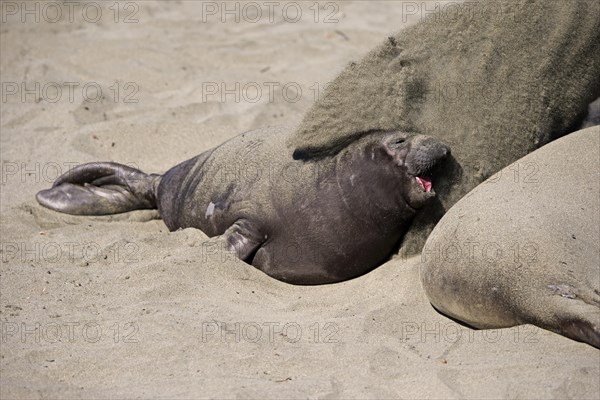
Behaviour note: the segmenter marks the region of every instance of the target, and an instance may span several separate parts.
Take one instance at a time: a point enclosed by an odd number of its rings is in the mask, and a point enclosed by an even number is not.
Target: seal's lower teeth
[[[430,179],[431,178],[423,177],[416,177],[416,180],[423,189],[426,192],[430,192],[432,187],[432,183]]]

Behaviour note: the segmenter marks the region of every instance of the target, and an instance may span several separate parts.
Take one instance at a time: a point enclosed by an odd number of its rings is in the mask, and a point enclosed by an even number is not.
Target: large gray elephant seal
[[[427,241],[422,253],[421,278],[423,286],[432,304],[445,314],[479,328],[499,328],[529,323],[600,348],[600,127],[592,127],[572,134],[547,145],[512,164],[476,188],[451,208],[436,226]]]
[[[449,208],[473,188],[499,170],[552,140],[577,129],[591,102],[600,97],[600,0],[561,1],[531,0],[482,1],[416,3],[411,6],[428,16],[421,21],[387,38],[362,59],[351,63],[337,76],[305,115],[290,143],[294,147],[298,158],[313,159],[335,153],[370,129],[416,131],[438,138],[453,149],[453,163],[438,177],[437,188],[440,200],[416,216],[402,243],[402,252],[419,253],[434,225]]]
[[[285,144],[292,129],[267,128],[243,134],[174,167],[161,176],[145,174],[138,170],[116,163],[93,163],[80,166],[58,178],[51,189],[39,192],[37,196],[39,203],[53,210],[72,214],[97,215],[118,213],[145,208],[157,208],[169,230],[190,227],[200,229],[211,237],[221,235],[228,247],[240,257],[276,279],[297,284],[323,284],[349,279],[365,273],[379,264],[392,252],[406,230],[415,212],[435,197],[431,177],[434,167],[450,152],[447,146],[430,137],[396,132],[371,132],[336,155],[316,162],[293,161],[292,152]]]

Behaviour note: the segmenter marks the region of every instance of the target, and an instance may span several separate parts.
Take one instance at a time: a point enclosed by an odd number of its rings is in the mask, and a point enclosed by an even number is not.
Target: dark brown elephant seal
[[[57,211],[81,215],[97,215],[118,213],[145,208],[157,208],[169,230],[190,227],[200,229],[211,237],[220,235],[238,256],[276,279],[297,284],[320,284],[341,281],[363,274],[380,264],[394,249],[408,227],[415,212],[436,197],[432,185],[433,168],[449,153],[449,147],[430,137],[396,132],[371,132],[336,155],[316,162],[293,161],[292,150],[285,146],[292,129],[266,128],[241,135],[176,166],[162,175],[148,175],[138,170],[115,163],[93,163],[80,166],[58,178],[51,189],[39,192],[37,198],[40,204]]]
[[[551,143],[512,164],[476,188],[451,208],[434,229],[423,250],[420,274],[423,286],[432,304],[445,314],[479,328],[500,328],[529,323],[600,348],[600,127],[592,127],[572,134]]]

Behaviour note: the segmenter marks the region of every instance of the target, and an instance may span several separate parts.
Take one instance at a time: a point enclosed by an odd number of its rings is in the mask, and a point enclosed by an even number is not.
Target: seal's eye
[[[399,139],[394,143],[397,144],[401,144],[405,142],[405,139]]]

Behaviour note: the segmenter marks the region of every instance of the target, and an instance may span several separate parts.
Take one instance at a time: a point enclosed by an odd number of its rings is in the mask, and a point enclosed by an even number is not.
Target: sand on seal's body
[[[579,131],[557,140],[520,159],[477,187],[451,208],[436,226],[427,241],[422,254],[421,279],[428,296],[435,307],[453,317],[474,326],[484,328],[498,328],[530,323],[600,348],[600,125]]]
[[[291,146],[296,147],[298,156],[308,159],[334,153],[357,137],[373,129],[414,130],[440,139],[452,148],[456,163],[436,184],[440,191],[439,203],[417,216],[403,243],[402,251],[409,254],[419,253],[432,228],[446,210],[473,188],[497,171],[553,139],[574,130],[591,102],[600,96],[600,2],[593,0],[563,1],[525,0],[471,2],[449,9],[441,8],[423,21],[388,38],[360,61],[350,63],[328,87],[324,94],[305,115]]]
[[[220,22],[220,15],[201,21],[202,1],[161,2],[139,1],[138,23],[113,23],[113,2],[95,2],[103,8],[103,21],[94,24],[77,17],[76,23],[21,22],[19,14],[0,24],[2,82],[24,82],[32,89],[35,82],[97,82],[106,84],[108,99],[93,104],[77,97],[70,103],[66,87],[63,100],[53,103],[10,95],[0,108],[0,151],[4,173],[0,193],[0,233],[3,237],[0,270],[0,398],[308,398],[557,398],[600,398],[598,350],[533,326],[478,332],[463,327],[434,312],[419,284],[418,259],[394,259],[361,278],[339,284],[314,287],[297,287],[281,283],[234,259],[202,255],[202,244],[209,239],[198,230],[169,231],[151,210],[104,217],[75,217],[47,210],[35,203],[35,193],[50,186],[59,167],[97,160],[117,160],[146,171],[163,171],[248,129],[298,120],[313,100],[310,85],[328,82],[347,60],[356,59],[403,25],[401,2],[338,2],[340,23],[314,24],[310,2],[293,2],[305,7],[302,21],[290,24],[279,17],[274,23]],[[302,83],[304,96],[296,103],[282,101],[278,91],[274,102],[235,102],[234,95],[221,102],[219,94],[203,99],[202,84],[208,82],[228,84],[258,82]],[[109,87],[117,81],[137,83],[139,103],[114,102]],[[11,165],[19,168],[14,175],[7,174]],[[121,19],[132,12],[121,8]]]

